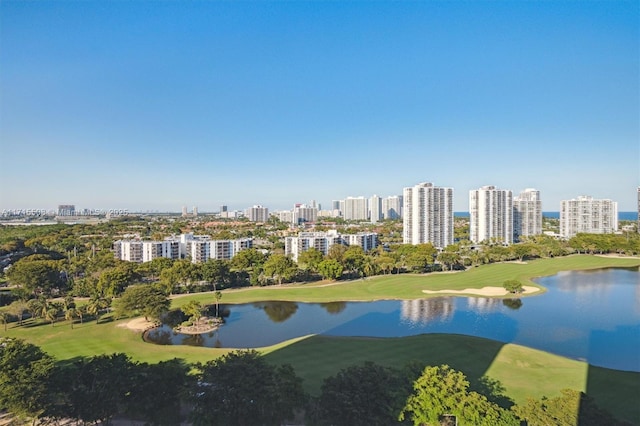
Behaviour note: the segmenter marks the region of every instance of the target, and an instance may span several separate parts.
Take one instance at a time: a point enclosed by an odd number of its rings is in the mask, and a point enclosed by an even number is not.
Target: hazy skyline
[[[637,1],[445,2],[100,2],[26,1],[0,1],[0,209],[50,208],[65,203],[87,208],[179,211],[182,205],[212,212],[222,204],[238,210],[258,203],[276,210],[315,200],[327,208],[332,200],[349,196],[400,195],[403,188],[423,182],[454,188],[455,211],[467,211],[469,190],[491,184],[516,194],[528,187],[540,190],[545,211],[559,211],[560,200],[586,195],[618,201],[620,211],[636,211],[640,170],[640,5]]]

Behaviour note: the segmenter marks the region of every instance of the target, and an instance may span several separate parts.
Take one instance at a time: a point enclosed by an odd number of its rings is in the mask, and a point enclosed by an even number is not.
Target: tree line
[[[557,425],[594,424],[625,425],[600,408],[584,393],[567,389],[554,398],[530,399],[518,406],[502,394],[501,384],[485,377],[472,384],[464,374],[445,365],[428,366],[412,363],[400,369],[386,367],[370,362],[345,368],[324,380],[319,396],[313,397],[304,391],[302,380],[288,364],[274,365],[254,350],[233,351],[217,359],[192,365],[177,359],[151,364],[137,362],[122,354],[101,355],[58,362],[36,346],[19,339],[0,338],[0,407],[19,419],[34,423],[70,419],[85,424],[108,423],[117,415],[155,425],[175,425],[186,419],[196,425],[279,425],[292,420],[312,426],[352,426],[401,424],[412,425]]]

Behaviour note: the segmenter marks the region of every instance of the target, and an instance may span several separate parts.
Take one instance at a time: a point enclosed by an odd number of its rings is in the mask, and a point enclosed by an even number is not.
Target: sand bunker
[[[151,321],[146,320],[143,316],[139,318],[136,318],[124,323],[118,324],[118,327],[127,328],[133,331],[142,332],[157,326],[157,324]]]
[[[481,296],[506,296],[512,294],[505,289],[503,287],[491,286],[487,286],[479,289],[475,288],[470,288],[462,290],[440,290],[436,291],[430,290],[422,290],[423,293],[430,294],[467,294]],[[541,290],[537,287],[531,286],[523,286],[523,292],[519,294],[533,294]],[[518,294],[513,294],[512,295],[517,297]]]

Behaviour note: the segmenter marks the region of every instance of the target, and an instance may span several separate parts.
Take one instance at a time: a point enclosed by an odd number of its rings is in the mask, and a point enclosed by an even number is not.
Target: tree
[[[210,259],[202,265],[201,271],[203,280],[204,280],[213,285],[214,292],[217,291],[217,285],[220,284],[220,288],[225,288],[229,281],[230,277],[229,261],[214,259]]]
[[[157,320],[166,312],[170,309],[170,300],[160,288],[154,285],[149,285],[144,284],[132,286],[127,288],[120,298],[116,300],[115,304],[116,316],[127,316],[137,313],[144,316],[147,321],[150,318]]]
[[[162,361],[156,364],[133,364],[132,369],[132,386],[131,393],[128,397],[126,411],[128,415],[135,419],[144,419],[148,424],[169,426],[180,424],[182,420],[181,415],[181,402],[186,398],[189,385],[195,386],[188,374],[191,366],[178,359],[167,361]]]
[[[90,315],[94,316],[96,320],[96,325],[99,321],[99,319],[102,312],[107,309],[111,306],[111,298],[104,297],[99,295],[96,295],[90,299],[86,306],[86,312]]]
[[[24,312],[28,311],[28,305],[24,301],[16,300],[9,305],[8,310],[10,313],[18,318],[18,325],[21,326],[23,321]]]
[[[352,366],[342,370],[335,376],[329,377],[324,380],[318,404],[318,416],[321,424],[352,426],[382,425],[394,424],[403,403],[404,396],[397,392],[402,389],[398,372],[371,362],[367,362],[361,366]]]
[[[59,399],[54,412],[58,418],[74,418],[87,423],[106,422],[118,412],[120,407],[125,404],[130,396],[133,385],[132,380],[135,376],[133,372],[134,364],[125,354],[113,354],[111,355],[100,355],[87,359],[81,359],[63,367],[59,372],[56,379],[56,387],[58,391]]]
[[[336,280],[342,276],[343,268],[339,262],[334,259],[324,259],[318,266],[318,271],[324,279]]]
[[[36,258],[29,256],[19,260],[8,269],[7,273],[7,277],[12,284],[17,286],[32,294],[41,294],[50,295],[54,289],[60,289],[64,282],[61,277],[60,271],[55,261]]]
[[[414,382],[412,395],[407,399],[406,404],[399,417],[402,422],[408,417],[416,426],[425,424],[436,425],[440,423],[444,417],[455,416],[459,425],[484,425],[488,426],[503,425],[516,426],[520,424],[512,413],[491,402],[485,397],[476,392],[469,391],[469,383],[463,373],[454,370],[446,365],[436,367],[429,366],[424,369],[422,375]]]
[[[378,266],[383,272],[385,275],[388,273],[392,272],[395,265],[395,260],[390,255],[386,254],[383,254],[376,257],[375,261]]]
[[[77,315],[76,310],[75,308],[69,308],[65,310],[65,320],[68,320],[70,323],[72,330],[73,328],[74,320]]]
[[[266,275],[277,281],[278,285],[281,285],[283,280],[289,280],[294,277],[297,272],[297,266],[290,257],[280,254],[272,254],[264,264],[263,267]]]
[[[320,251],[313,247],[312,247],[305,251],[304,251],[298,255],[297,262],[300,268],[305,271],[317,272],[319,263],[323,260],[324,256]]]
[[[503,287],[509,292],[515,294],[522,293],[523,291],[523,287],[520,281],[513,279],[509,280],[507,280],[503,282]]]
[[[197,300],[193,300],[185,304],[181,309],[184,314],[190,317],[190,318],[194,323],[199,321],[202,316],[202,305]]]
[[[437,250],[430,242],[425,244],[420,244],[413,246],[408,246],[413,248],[408,254],[406,258],[406,263],[408,268],[415,272],[425,272],[430,265],[433,264],[437,255]]]
[[[1,322],[4,326],[4,330],[7,331],[7,326],[10,318],[10,314],[8,312],[4,311],[0,311],[0,324]]]
[[[290,365],[275,366],[266,362],[264,358],[255,350],[231,352],[219,358],[198,366],[197,386],[193,391],[191,399],[193,406],[191,418],[195,426],[206,425],[280,425],[286,420],[292,418],[295,409],[304,407],[305,395],[302,388],[301,379],[296,376],[294,371]]]
[[[326,259],[330,259],[335,260],[344,266],[343,263],[343,257],[348,247],[342,244],[333,244],[329,249],[327,254]]]
[[[56,319],[59,312],[59,308],[55,305],[51,304],[44,313],[44,318],[51,323],[52,327],[54,326],[55,322]]]
[[[220,301],[222,297],[222,293],[220,291],[216,291],[214,292],[215,304],[215,316],[218,317],[219,317],[219,301]]]
[[[18,339],[0,338],[0,406],[6,409],[15,416],[23,418],[39,418],[51,405],[50,385],[56,361],[36,346]]]
[[[344,253],[342,257],[342,263],[345,269],[351,273],[361,276],[364,272],[365,258],[364,250],[359,246],[350,246]]]
[[[454,266],[459,264],[461,259],[460,255],[456,252],[446,250],[441,252],[437,256],[437,260],[444,265],[444,270],[452,270]]]
[[[103,272],[98,280],[97,288],[102,294],[113,297],[121,294],[126,288],[128,286],[140,279],[140,275],[138,274],[134,263],[128,262],[123,262],[116,267],[109,269]]]

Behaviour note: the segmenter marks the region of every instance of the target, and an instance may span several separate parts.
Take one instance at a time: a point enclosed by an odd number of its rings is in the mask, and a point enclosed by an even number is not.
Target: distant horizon
[[[40,209],[67,203],[89,209],[170,210],[194,206],[211,211],[224,204],[237,211],[258,203],[276,211],[315,199],[323,205],[349,196],[400,195],[403,188],[426,182],[454,189],[454,210],[468,209],[468,191],[490,184],[517,194],[528,187],[540,190],[545,209],[559,209],[560,201],[584,195],[617,201],[620,210],[634,210],[640,177],[640,25],[640,3],[635,0],[608,2],[497,2],[493,1],[365,2],[115,2],[23,1],[0,1],[0,144],[2,175],[0,209]]]

